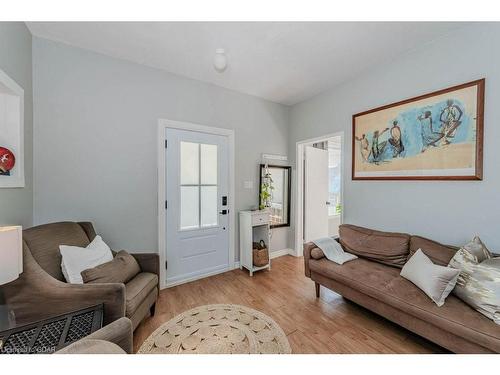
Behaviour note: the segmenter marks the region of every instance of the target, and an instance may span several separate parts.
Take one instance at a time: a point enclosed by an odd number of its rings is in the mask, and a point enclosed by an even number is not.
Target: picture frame
[[[485,80],[484,78],[386,105],[352,115],[352,180],[483,180],[483,145]]]

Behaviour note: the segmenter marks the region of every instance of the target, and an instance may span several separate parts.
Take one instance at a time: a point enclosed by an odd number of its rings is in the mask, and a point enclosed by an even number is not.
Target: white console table
[[[259,242],[260,240],[264,240],[270,254],[270,216],[268,212],[264,210],[258,211],[240,211],[239,215],[240,243],[240,269],[246,268],[252,277],[254,272],[265,269],[271,269],[271,259],[268,264],[261,267],[255,267],[253,264],[253,242]]]

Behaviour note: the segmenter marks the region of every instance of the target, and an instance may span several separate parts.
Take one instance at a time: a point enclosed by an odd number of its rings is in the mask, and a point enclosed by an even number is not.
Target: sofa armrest
[[[316,247],[318,247],[312,242],[308,242],[303,245],[303,253],[305,269],[305,274],[306,278],[311,276],[309,265],[310,260],[312,259],[311,256],[311,250]]]
[[[133,333],[132,324],[131,320],[125,317],[123,317],[107,325],[95,332],[87,336],[85,339],[92,339],[108,341],[113,343],[121,347],[126,353],[131,354],[133,351]]]
[[[160,267],[159,262],[159,255],[156,253],[135,253],[131,254],[135,259],[138,263],[140,267],[142,272],[148,272],[153,273],[159,276],[160,271],[159,268]]]
[[[57,280],[44,271],[34,259],[29,251],[23,251],[23,272],[17,280],[4,286],[5,297],[8,307],[14,312],[17,324],[25,324],[63,314],[102,303],[104,307],[104,325],[125,316],[125,285],[120,283],[100,284],[70,284]]]

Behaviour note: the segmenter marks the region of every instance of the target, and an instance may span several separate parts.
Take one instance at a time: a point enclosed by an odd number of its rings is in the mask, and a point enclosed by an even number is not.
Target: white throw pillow
[[[416,253],[410,258],[404,266],[400,274],[403,277],[409,280],[419,288],[435,302],[437,306],[442,306],[446,298],[454,288],[458,278],[460,271],[452,268],[436,265],[423,253],[419,248]]]
[[[111,250],[108,245],[104,242],[100,236],[96,236],[92,242],[85,248],[75,246],[61,245],[59,246],[62,259],[61,264],[62,272],[67,282],[73,284],[83,284],[83,280],[81,276],[82,271],[102,264],[113,260],[113,256]]]

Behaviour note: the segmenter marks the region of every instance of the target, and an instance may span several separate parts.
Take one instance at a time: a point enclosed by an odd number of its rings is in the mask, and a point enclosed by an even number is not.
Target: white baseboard
[[[189,275],[181,280],[167,281],[165,288],[169,288],[175,286],[204,278],[236,269],[240,268],[240,263],[241,262],[237,261],[233,263],[233,267],[229,267],[220,269],[221,268],[206,271],[201,274]],[[270,259],[274,259],[286,255],[290,255],[294,256],[294,252],[293,249],[286,248],[281,250],[274,251],[270,253]]]
[[[172,278],[167,280],[166,284],[166,288],[174,287],[175,286],[194,281],[222,273],[232,270],[231,265],[225,266],[219,266],[197,272],[179,277]]]
[[[270,259],[272,259],[286,255],[293,255],[293,250],[291,249],[286,248],[281,250],[273,251],[270,254]]]

